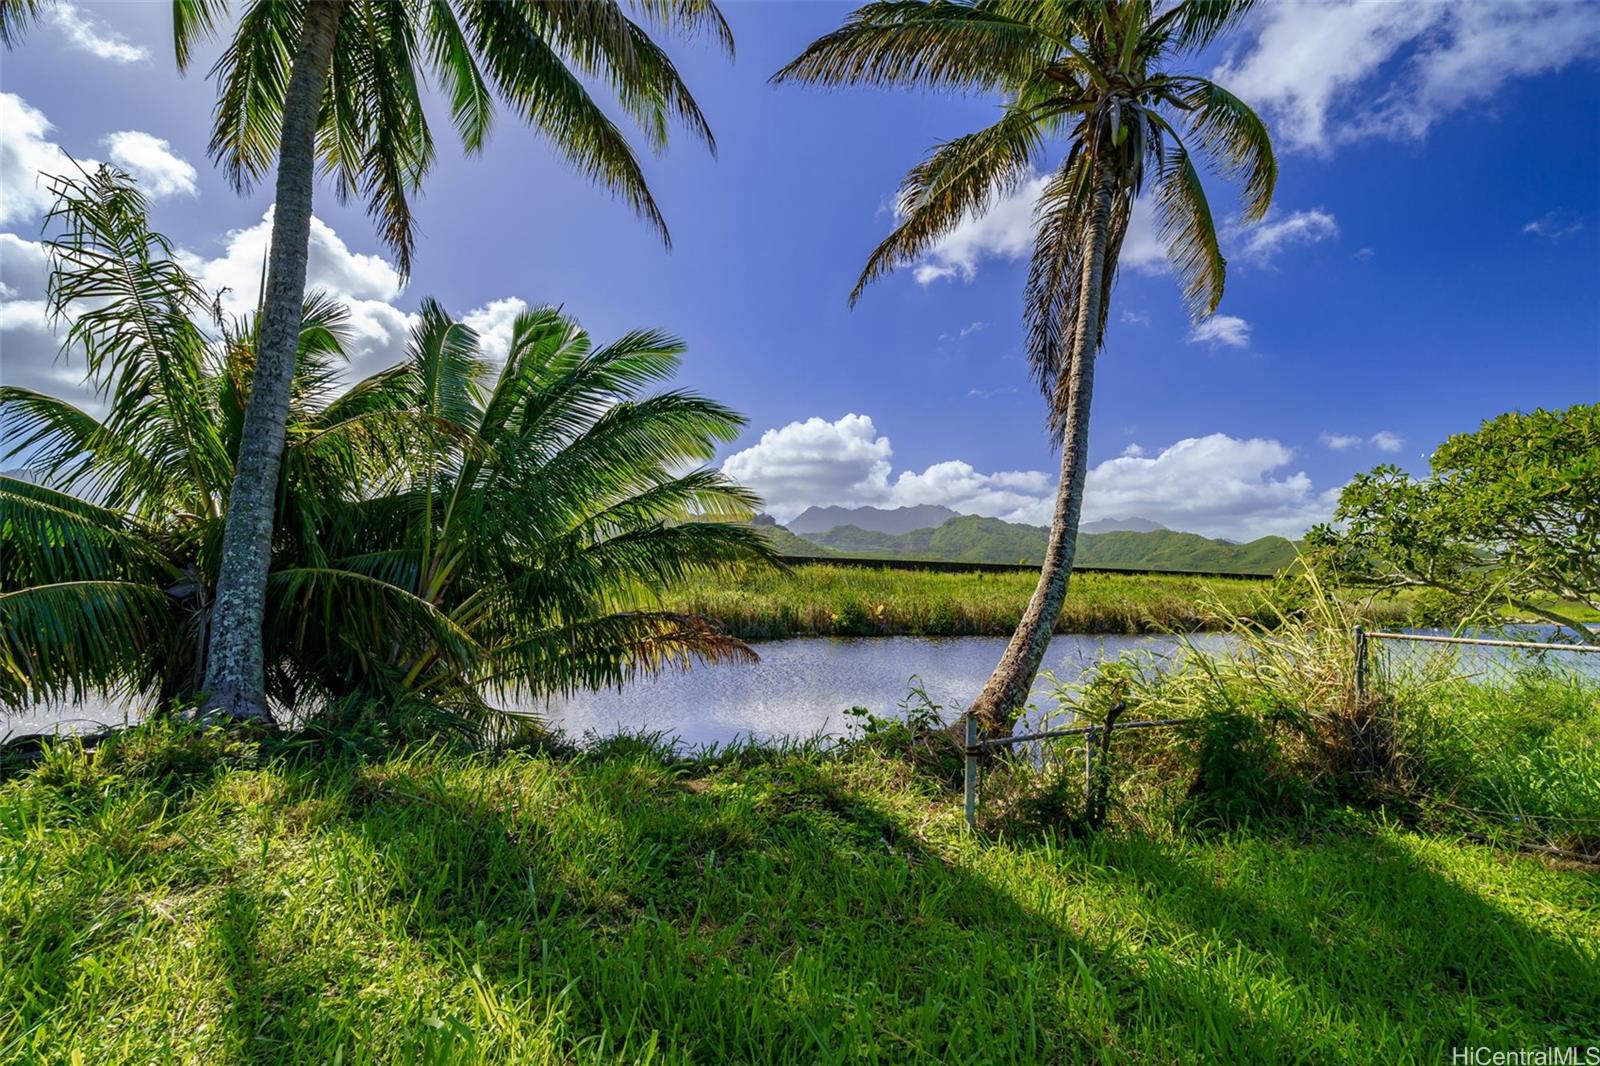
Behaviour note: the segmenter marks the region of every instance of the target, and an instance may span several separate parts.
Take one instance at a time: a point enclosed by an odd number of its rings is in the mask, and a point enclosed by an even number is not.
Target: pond
[[[758,643],[759,663],[704,666],[634,682],[623,689],[579,694],[565,699],[515,705],[511,709],[535,713],[574,737],[655,730],[677,737],[688,747],[745,737],[801,739],[845,734],[848,708],[862,706],[879,715],[899,714],[913,675],[919,678],[929,697],[950,715],[959,714],[984,683],[1005,648],[1005,638],[975,637],[944,638],[884,637],[876,638],[807,638]],[[1072,681],[1097,662],[1134,649],[1161,654],[1176,651],[1179,641],[1171,636],[1057,635],[1049,646],[1043,667],[1062,681]],[[101,699],[63,707],[41,707],[3,721],[0,736],[57,731],[92,731],[101,726],[123,724],[135,712],[118,702]],[[1219,634],[1198,634],[1191,638],[1202,649],[1222,648],[1227,638]],[[1048,703],[1049,683],[1043,676],[1035,686],[1035,697]]]
[[[850,722],[846,710],[859,705],[881,716],[898,715],[914,676],[947,716],[959,714],[984,683],[1006,646],[1004,637],[939,638],[881,637],[877,638],[806,638],[759,643],[759,663],[702,667],[634,682],[623,689],[579,694],[569,698],[512,705],[510,709],[535,713],[575,738],[621,732],[657,732],[676,737],[686,747],[726,743],[738,738],[793,739],[844,735]],[[1072,683],[1097,662],[1133,651],[1168,657],[1179,651],[1181,643],[1175,636],[1061,635],[1054,637],[1043,664],[1059,681]],[[112,701],[99,700],[63,707],[42,707],[0,721],[0,738],[37,732],[86,731],[126,722],[132,711]],[[1504,678],[1506,667],[1526,660],[1505,648],[1451,648],[1455,669],[1464,674]],[[1436,653],[1441,646],[1385,643],[1375,651],[1375,661],[1395,662]],[[1209,632],[1187,638],[1203,651],[1226,650],[1230,637]],[[1562,656],[1590,677],[1600,676],[1600,655]],[[1042,676],[1034,688],[1034,704],[1053,711],[1049,680]],[[1525,639],[1548,640],[1558,637],[1553,627],[1529,627],[1512,635]]]
[[[738,737],[799,739],[843,735],[849,721],[844,711],[859,705],[879,715],[901,714],[899,703],[907,697],[912,676],[917,677],[930,699],[952,717],[960,713],[983,686],[1006,646],[1005,638],[973,637],[949,638],[888,637],[884,638],[808,638],[758,643],[759,664],[704,667],[637,682],[624,689],[590,693],[527,708],[575,736],[658,730],[678,737],[686,745],[725,743]],[[1170,636],[1058,635],[1051,642],[1043,666],[1060,681],[1073,682],[1097,662],[1132,650],[1168,655],[1179,650],[1179,639]],[[1203,650],[1221,650],[1229,639],[1221,634],[1196,634],[1190,639]],[[1042,676],[1034,687],[1035,702],[1052,707],[1049,681]]]

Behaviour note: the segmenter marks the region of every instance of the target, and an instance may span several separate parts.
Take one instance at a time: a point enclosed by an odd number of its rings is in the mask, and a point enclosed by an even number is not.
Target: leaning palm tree
[[[469,153],[481,149],[489,132],[497,98],[541,133],[570,164],[623,197],[667,240],[667,231],[631,145],[591,95],[590,84],[603,84],[656,151],[665,146],[670,122],[679,121],[714,150],[710,129],[670,59],[626,9],[669,31],[708,31],[732,54],[732,33],[712,0],[570,0],[554,3],[471,0],[248,0],[228,47],[212,72],[221,85],[210,152],[241,192],[276,168],[275,212],[263,296],[257,364],[234,478],[210,641],[208,688],[213,711],[245,719],[266,716],[261,637],[275,517],[274,487],[283,450],[306,276],[315,177],[318,167],[333,177],[340,198],[363,197],[404,273],[409,273],[415,235],[410,201],[435,157],[424,105],[423,76],[430,73],[446,98],[453,123]],[[212,34],[228,0],[173,0],[175,58],[185,68],[196,45]],[[51,0],[0,0],[0,43],[10,45]]]
[[[751,658],[750,650],[700,618],[660,610],[660,593],[678,579],[772,556],[747,519],[757,502],[704,463],[744,426],[738,414],[688,392],[647,390],[673,375],[683,348],[671,336],[643,330],[599,346],[571,320],[548,308],[519,316],[504,363],[487,360],[472,329],[425,303],[403,362],[340,390],[344,314],[337,305],[314,296],[303,309],[283,462],[276,487],[280,517],[268,582],[263,668],[270,705],[301,718],[359,707],[421,707],[463,724],[492,723],[503,696],[538,697],[621,683],[634,675],[695,662]],[[219,585],[230,486],[260,341],[260,320],[215,324],[208,299],[146,222],[142,202],[127,181],[105,169],[82,181],[61,181],[50,298],[72,316],[68,342],[83,351],[107,409],[99,418],[58,398],[16,387],[0,388],[0,429],[28,461],[34,480],[0,477],[0,707],[123,689],[160,701],[188,701],[205,689],[208,621]]]
[[[1276,167],[1266,127],[1248,106],[1209,79],[1172,69],[1172,64],[1215,41],[1250,5],[1248,0],[1184,0],[1168,6],[1142,0],[879,0],[856,9],[841,28],[819,39],[775,75],[775,80],[835,85],[860,83],[1001,94],[1005,107],[994,125],[942,144],[906,175],[899,194],[900,225],[872,252],[851,296],[852,304],[868,283],[928,252],[952,228],[1023,185],[1054,148],[1060,155],[1035,205],[1034,251],[1024,296],[1032,370],[1049,404],[1051,429],[1062,448],[1058,491],[1040,580],[1009,646],[969,711],[992,730],[1009,729],[1026,701],[1064,600],[1074,555],[1087,463],[1089,418],[1095,358],[1101,346],[1118,257],[1135,199],[1147,188],[1192,315],[1214,313],[1222,294],[1226,266],[1194,153],[1243,183],[1244,217],[1252,221],[1265,216],[1275,184]]]

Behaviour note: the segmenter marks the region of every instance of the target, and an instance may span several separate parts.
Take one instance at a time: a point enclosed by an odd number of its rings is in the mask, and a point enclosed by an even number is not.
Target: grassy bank
[[[367,761],[299,753],[218,758],[150,731],[90,756],[63,751],[0,788],[0,1060],[96,1062],[1045,1061],[1436,1061],[1462,1043],[1503,1048],[1593,1041],[1600,1012],[1600,883],[1592,875],[1400,828],[1378,815],[1341,815],[1309,835],[1261,829],[1204,837],[1131,824],[1087,841],[1036,831],[984,843],[960,831],[959,795],[871,746],[840,755],[748,753],[720,764],[682,764],[620,744],[586,757],[470,755],[432,747]]]
[[[783,572],[754,568],[735,575],[689,581],[669,596],[668,609],[702,614],[717,620],[734,634],[754,639],[820,635],[1011,635],[1036,585],[1036,575],[1024,572],[951,574],[806,565]],[[1171,629],[1192,630],[1213,626],[1230,614],[1252,616],[1264,588],[1260,581],[1170,576],[1089,574],[1074,574],[1057,628],[1057,632],[1132,633]]]

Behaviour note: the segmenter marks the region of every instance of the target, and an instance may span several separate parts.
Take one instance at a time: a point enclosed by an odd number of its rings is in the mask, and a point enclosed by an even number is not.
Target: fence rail
[[[984,752],[1013,746],[1024,742],[1080,736],[1084,738],[1083,754],[1084,768],[1084,796],[1086,809],[1092,808],[1094,801],[1094,759],[1095,741],[1103,733],[1131,729],[1170,728],[1190,724],[1194,719],[1180,718],[1123,722],[1116,720],[1126,705],[1119,701],[1108,711],[1107,722],[1031,733],[990,738],[978,738],[976,719],[969,714],[966,719],[964,786],[964,815],[969,830],[975,829],[979,781],[979,758]]]

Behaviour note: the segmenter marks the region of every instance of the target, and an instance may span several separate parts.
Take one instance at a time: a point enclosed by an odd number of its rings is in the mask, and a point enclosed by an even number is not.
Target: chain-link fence
[[[1383,747],[1382,773],[1394,789],[1416,798],[1416,815],[1430,824],[1476,836],[1495,835],[1540,848],[1557,847],[1589,857],[1600,850],[1600,753],[1596,749],[1596,723],[1600,718],[1600,646],[1579,643],[1555,627],[1501,631],[1493,635],[1368,631],[1358,626],[1354,633],[1354,675],[1358,707],[1366,709]]]

